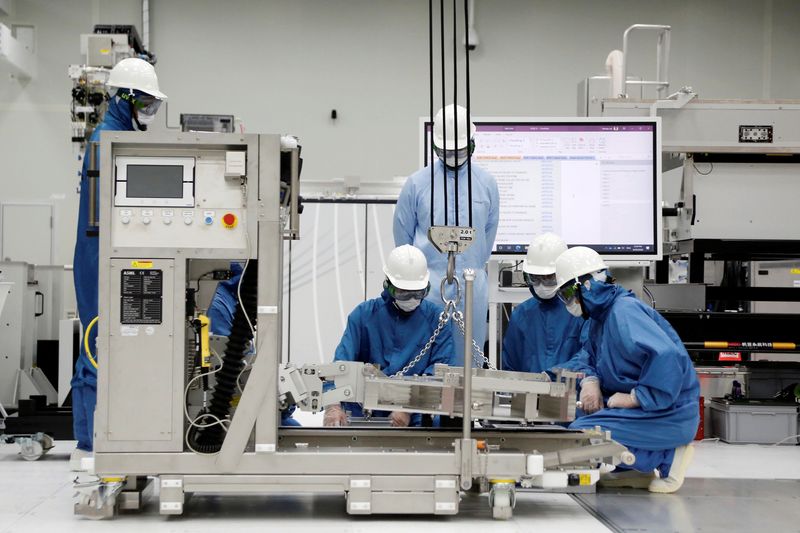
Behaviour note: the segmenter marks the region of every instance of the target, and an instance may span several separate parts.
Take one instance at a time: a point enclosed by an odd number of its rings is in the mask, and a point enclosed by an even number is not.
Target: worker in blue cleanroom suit
[[[556,296],[557,288],[555,261],[560,254],[567,250],[567,246],[561,238],[552,233],[545,233],[535,238],[530,244],[523,266],[524,278],[533,296],[514,309],[503,339],[502,361],[504,370],[538,373],[561,367],[579,352],[584,339],[580,335],[588,329],[589,322],[571,315]]]
[[[358,361],[375,365],[386,375],[391,376],[403,370],[420,352],[431,337],[438,325],[442,306],[424,299],[430,289],[428,268],[424,254],[418,249],[408,244],[394,249],[390,254],[384,271],[386,278],[381,296],[359,304],[349,316],[344,334],[335,352],[334,361]],[[421,360],[405,371],[403,375],[432,375],[436,363],[454,365],[454,350],[450,328],[445,326]],[[402,412],[382,413],[376,411],[375,416],[388,416],[392,426],[399,427],[419,424],[420,416]],[[325,426],[341,426],[347,424],[347,416],[341,405],[333,405],[326,407],[324,421]],[[362,416],[362,409],[357,404],[346,404],[354,416]]]
[[[237,263],[231,263],[231,270],[233,274],[230,280],[219,281],[207,313],[210,323],[210,333],[226,337],[230,335],[238,300],[238,289],[243,270],[242,264]],[[281,412],[281,426],[301,426],[299,422],[292,417],[295,407],[291,406],[286,410]]]
[[[469,226],[468,162],[474,149],[474,125],[469,121],[464,107],[450,105],[436,114],[433,127],[433,141],[438,158],[434,163],[434,225],[445,225],[445,219],[443,175],[447,176],[447,201],[448,225],[455,225],[455,176],[458,175],[459,225]],[[474,318],[473,338],[482,351],[487,329],[488,294],[486,266],[493,248],[499,220],[499,193],[495,179],[479,166],[472,164],[472,225],[475,229],[474,243],[464,253],[456,256],[455,273],[462,285],[462,298],[458,308],[463,312],[463,270],[470,267],[476,271],[473,308]],[[427,298],[437,304],[441,303],[440,285],[447,272],[447,255],[439,252],[428,240],[427,232],[431,224],[431,177],[430,166],[418,171],[407,179],[398,199],[394,215],[393,229],[395,245],[412,244],[424,252],[431,272],[431,289]],[[463,337],[454,322],[452,327],[458,361],[463,361]],[[446,297],[454,298],[454,289],[446,289]],[[458,140],[455,136],[455,114],[458,119]]]
[[[144,131],[154,118],[160,104],[167,97],[159,89],[156,75],[152,65],[138,58],[128,58],[119,62],[110,73],[107,85],[111,88],[107,110],[102,121],[93,132],[90,141],[99,143],[101,131]],[[87,175],[90,145],[84,158],[81,180],[77,235],[74,257],[74,280],[79,316],[85,332],[98,314],[98,235],[89,228],[89,180]],[[87,355],[81,342],[81,352],[76,364],[72,384],[72,394],[74,434],[78,444],[71,458],[71,467],[75,470],[80,469],[80,459],[91,454],[93,447],[93,422],[96,397],[97,369]],[[93,326],[89,333],[89,345],[91,350],[95,345],[97,330]]]
[[[652,492],[671,493],[680,488],[693,455],[692,441],[699,423],[699,383],[692,363],[678,335],[665,319],[626,290],[613,283],[600,256],[593,249],[577,247],[564,252],[556,261],[559,297],[572,315],[591,318],[589,335],[581,356],[592,375],[582,380],[580,397],[585,415],[571,424],[571,429],[590,429],[597,426],[610,431],[613,439],[626,446],[637,457],[631,471],[611,474],[606,485],[646,487]]]
[[[241,263],[231,263],[230,267],[233,275],[229,280],[220,281],[217,285],[217,287],[208,310],[207,315],[210,320],[210,332],[215,335],[228,336],[230,335],[233,319],[237,305],[238,299],[237,291],[243,269]]]

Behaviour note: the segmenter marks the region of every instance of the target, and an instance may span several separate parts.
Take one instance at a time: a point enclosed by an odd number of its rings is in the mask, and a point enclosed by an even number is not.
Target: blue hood
[[[599,282],[593,278],[589,280],[590,285],[588,290],[583,284],[580,289],[584,306],[591,318],[597,320],[602,320],[616,298],[630,292],[616,284]]]
[[[132,121],[132,112],[130,104],[114,96],[110,98],[107,109],[102,124],[98,129],[118,131],[133,131],[134,127]],[[127,89],[119,89],[119,91],[123,91]]]

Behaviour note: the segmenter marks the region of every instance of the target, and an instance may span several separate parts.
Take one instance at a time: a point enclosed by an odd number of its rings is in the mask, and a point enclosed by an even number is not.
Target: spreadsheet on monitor
[[[524,254],[532,238],[547,231],[557,233],[571,246],[590,246],[605,256],[656,258],[660,251],[660,152],[658,144],[658,120],[600,121],[582,118],[578,121],[561,119],[528,121],[516,120],[476,120],[475,151],[472,161],[492,174],[497,181],[500,197],[500,220],[493,254]]]

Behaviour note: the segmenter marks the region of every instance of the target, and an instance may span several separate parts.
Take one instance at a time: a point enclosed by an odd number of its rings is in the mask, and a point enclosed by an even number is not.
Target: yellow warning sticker
[[[790,272],[793,275],[800,275],[800,268],[792,268]]]
[[[153,268],[153,262],[148,260],[135,260],[131,262],[131,264],[133,268],[147,269]]]
[[[591,485],[591,474],[585,473],[583,474],[579,474],[579,484],[582,485]]]

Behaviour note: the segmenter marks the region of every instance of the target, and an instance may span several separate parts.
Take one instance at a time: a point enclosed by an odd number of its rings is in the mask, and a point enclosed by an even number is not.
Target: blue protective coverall
[[[390,376],[401,370],[418,355],[429,339],[438,324],[442,307],[424,299],[417,309],[410,313],[405,313],[398,310],[389,294],[384,290],[380,297],[362,302],[349,314],[345,331],[335,352],[334,361],[358,361],[375,365],[385,374]],[[455,365],[453,342],[450,328],[444,327],[429,351],[417,364],[407,371],[405,375],[432,375],[436,363]],[[361,407],[356,404],[347,403],[344,407],[357,417],[364,416]],[[412,425],[419,425],[420,416],[412,416]],[[389,416],[388,412],[374,412],[374,416]]]
[[[543,300],[534,296],[515,308],[513,312],[503,340],[502,361],[504,370],[535,373],[550,371],[556,367],[563,368],[565,363],[579,352],[587,334],[589,321],[571,315],[563,304],[557,297]]]
[[[73,262],[73,273],[79,317],[85,332],[89,324],[98,314],[98,236],[87,236],[89,209],[89,183],[87,175],[90,144],[85,152],[82,171],[76,243]],[[79,450],[93,451],[93,419],[96,400],[97,372],[85,355],[84,342],[80,342],[80,356],[76,362],[74,375],[71,382],[72,394],[73,429]],[[102,122],[97,126],[90,138],[90,142],[98,142],[102,130],[119,131],[133,131],[131,105],[112,96]],[[90,333],[89,344],[96,358],[96,336],[97,330],[95,326]],[[96,196],[99,198],[99,182]]]
[[[207,315],[210,320],[210,330],[212,334],[224,336],[230,335],[233,320],[238,301],[237,290],[243,269],[241,263],[231,263],[230,268],[234,274],[231,279],[222,281],[218,283],[210,306],[208,310]]]
[[[675,448],[690,443],[694,438],[699,422],[699,384],[694,367],[679,337],[671,326],[658,312],[644,304],[629,291],[619,286],[591,280],[590,290],[581,288],[584,305],[591,319],[589,337],[576,360],[583,359],[586,372],[598,375],[605,402],[614,392],[630,393],[633,388],[640,406],[635,408],[605,408],[595,413],[581,417],[569,426],[573,429],[589,429],[599,426],[611,432],[612,438],[629,448],[637,457],[632,468],[646,473],[658,468],[662,476],[668,475],[674,456]],[[580,365],[574,365],[575,370],[581,370]]]
[[[487,275],[485,268],[493,248],[499,220],[499,194],[497,184],[493,176],[477,165],[472,164],[472,188],[473,226],[476,230],[474,243],[462,254],[456,256],[456,273],[462,285],[462,299],[458,307],[463,313],[463,270],[470,267],[476,271],[473,306],[474,320],[473,338],[482,350],[486,338],[488,303]],[[430,274],[431,289],[427,299],[440,305],[442,301],[440,291],[441,280],[446,276],[447,256],[435,249],[428,239],[427,233],[430,226],[430,167],[425,167],[408,178],[398,198],[394,215],[393,231],[395,246],[410,244],[422,250],[426,257]],[[434,164],[434,207],[435,225],[444,225],[444,199],[443,176],[445,169],[443,162],[437,159]],[[467,167],[465,163],[458,171],[459,225],[469,226]],[[455,172],[447,170],[448,208],[448,225],[455,225]],[[453,334],[457,363],[461,366],[463,359],[463,337],[453,322]],[[448,290],[447,296],[452,298],[455,294]]]
[[[233,319],[238,302],[237,291],[243,268],[240,263],[231,263],[230,268],[234,274],[230,280],[219,281],[207,313],[210,323],[210,332],[215,335],[229,336],[231,331]],[[281,426],[301,426],[299,422],[292,417],[295,407],[293,406],[285,411],[281,411]]]

